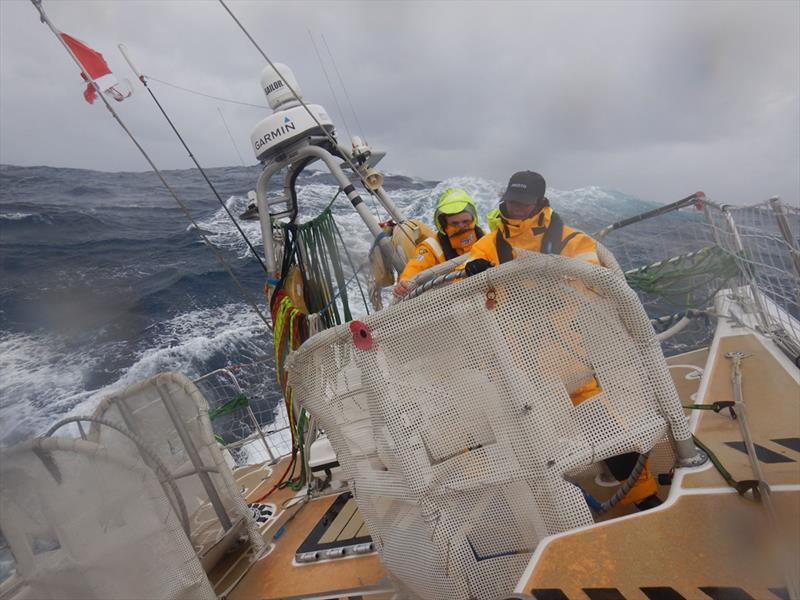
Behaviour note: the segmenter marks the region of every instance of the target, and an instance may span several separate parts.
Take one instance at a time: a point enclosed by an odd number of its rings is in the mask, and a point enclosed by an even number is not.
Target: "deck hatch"
[[[334,501],[297,550],[294,557],[304,557],[303,562],[309,562],[306,558],[315,554],[318,559],[333,558],[343,558],[356,554],[364,554],[366,549],[373,553],[372,540],[368,533],[351,492],[343,493]]]

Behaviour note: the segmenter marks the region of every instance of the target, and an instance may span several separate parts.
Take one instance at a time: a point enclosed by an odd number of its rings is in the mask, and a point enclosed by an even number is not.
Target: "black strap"
[[[544,254],[560,254],[562,247],[561,242],[564,224],[560,217],[556,212],[552,212],[550,222],[543,236],[540,249],[540,252]]]
[[[578,231],[573,231],[560,242],[559,254],[561,254],[566,246],[570,240],[582,232]]]
[[[541,253],[548,254],[560,254],[568,242],[576,235],[581,232],[575,231],[562,240],[564,225],[562,220],[556,212],[552,212],[550,222],[546,229],[542,226],[544,216],[541,212],[538,222],[539,226],[532,228],[533,235],[538,235],[544,233],[540,250]],[[513,251],[511,246],[505,238],[502,231],[499,228],[496,235],[496,247],[500,265],[513,259]],[[508,228],[505,226],[505,233],[508,234]]]
[[[446,261],[455,258],[457,254],[450,241],[447,235],[440,233],[436,233]]]
[[[496,248],[500,265],[513,260],[513,251],[511,245],[507,241],[498,228],[496,235]]]

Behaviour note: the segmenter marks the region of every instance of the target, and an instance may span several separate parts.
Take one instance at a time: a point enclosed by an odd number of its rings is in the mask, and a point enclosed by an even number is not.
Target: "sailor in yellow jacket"
[[[552,210],[545,195],[546,184],[544,179],[538,172],[524,171],[512,175],[500,204],[500,219],[497,229],[476,242],[470,251],[470,260],[464,268],[468,276],[475,275],[489,268],[509,261],[516,257],[515,248],[576,258],[596,265],[600,265],[595,241],[589,236],[564,224],[559,215]],[[621,502],[629,504],[634,503],[641,511],[659,505],[656,480],[646,466],[634,486]],[[633,470],[639,456],[636,452],[606,459],[606,464],[617,479],[624,481]],[[570,393],[573,404],[578,405],[603,391],[595,380]]]
[[[470,251],[471,260],[464,269],[471,275],[515,258],[514,248],[578,258],[592,264],[600,265],[594,240],[589,236],[564,224],[559,215],[552,210],[545,195],[545,181],[540,174],[525,170],[512,176],[499,208],[500,216],[497,228],[477,242]]]
[[[417,246],[415,256],[410,259],[400,276],[393,292],[398,297],[404,296],[410,291],[409,280],[422,271],[470,251],[473,246],[484,234],[477,221],[477,210],[474,202],[464,189],[458,188],[449,188],[440,197],[434,213],[434,223],[438,231],[436,235],[428,237]]]

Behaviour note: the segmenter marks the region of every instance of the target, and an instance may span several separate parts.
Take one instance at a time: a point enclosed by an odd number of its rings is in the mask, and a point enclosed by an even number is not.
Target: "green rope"
[[[752,491],[755,500],[760,502],[760,493],[758,488],[759,482],[756,480],[745,480],[739,481],[735,480],[731,474],[724,466],[716,455],[711,451],[709,447],[704,444],[694,435],[693,440],[696,446],[705,452],[709,459],[728,485],[735,489],[742,496],[748,491]]]
[[[297,435],[297,441],[296,445],[293,449],[293,453],[297,456],[299,456],[299,460],[295,460],[292,471],[287,480],[280,484],[280,488],[288,487],[295,491],[299,490],[305,485],[307,475],[305,467],[305,449],[304,445],[305,439],[305,430],[308,420],[308,414],[305,409],[301,409],[301,414],[298,422]],[[299,461],[300,464],[300,471],[299,476],[295,479],[295,473]]]
[[[213,420],[219,417],[233,412],[241,408],[243,408],[249,405],[249,400],[245,394],[240,393],[224,404],[214,409],[209,410],[208,415],[210,420]]]
[[[337,224],[333,220],[334,230],[338,237],[349,263],[355,279],[365,308],[368,316],[370,314],[369,305],[358,275],[361,268],[357,269],[350,255]]]
[[[302,250],[299,254],[298,261],[303,277],[307,305],[310,313],[319,313],[326,327],[331,327],[352,319],[346,288],[346,280],[343,269],[343,262],[336,239],[338,230],[329,206],[320,215],[309,221],[297,226],[297,238]],[[339,290],[338,296],[341,304],[341,315],[337,309],[334,294],[334,282]],[[346,248],[342,239],[342,246]]]
[[[274,224],[283,229],[286,236],[290,227],[295,231],[294,262],[298,265],[303,279],[305,300],[309,313],[318,313],[325,328],[335,326],[352,319],[350,300],[347,291],[347,285],[355,279],[364,307],[369,315],[369,303],[357,269],[350,254],[346,243],[331,211],[331,207],[342,191],[341,188],[319,215],[305,222],[294,225],[278,222]],[[355,276],[347,280],[343,268],[345,258]]]
[[[696,251],[625,272],[625,277],[630,287],[642,293],[659,296],[671,303],[680,306],[685,310],[705,307],[721,288],[726,286],[728,281],[740,273],[737,258],[714,244]],[[718,281],[718,285],[712,285],[713,281]]]

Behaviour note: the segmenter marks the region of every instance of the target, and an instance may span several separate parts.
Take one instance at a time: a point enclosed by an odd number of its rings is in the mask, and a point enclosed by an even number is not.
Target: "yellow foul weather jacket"
[[[480,227],[476,226],[468,231],[455,235],[444,236],[439,234],[428,237],[417,246],[415,255],[407,263],[399,278],[400,281],[408,281],[421,272],[456,256],[460,256],[469,251],[483,234]]]
[[[471,260],[483,258],[491,262],[496,266],[515,257],[514,248],[519,248],[531,251],[557,254],[585,261],[599,266],[596,244],[591,237],[564,224],[550,207],[546,207],[528,219],[514,219],[502,218],[497,229],[478,240],[470,251]]]
[[[515,249],[520,248],[525,250],[555,254],[578,259],[596,265],[600,265],[595,241],[588,235],[564,224],[551,207],[546,207],[528,219],[510,219],[502,217],[496,230],[484,236],[473,245],[470,251],[470,260],[485,259],[497,266],[516,257]],[[657,483],[646,465],[634,486],[622,500],[624,504],[636,503],[657,492]],[[597,381],[593,380],[570,394],[572,402],[576,406],[598,394],[602,391]]]

